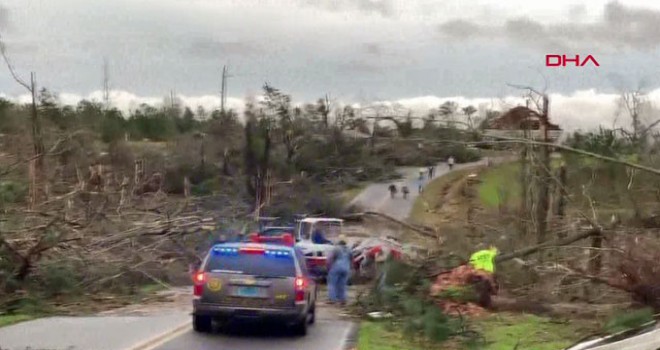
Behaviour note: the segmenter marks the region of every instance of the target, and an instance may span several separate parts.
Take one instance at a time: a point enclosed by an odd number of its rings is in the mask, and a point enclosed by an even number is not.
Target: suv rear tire
[[[315,311],[315,305],[312,305],[310,312],[309,319],[309,324],[312,325],[315,323],[315,316],[316,312]]]
[[[193,315],[193,328],[195,332],[204,333],[208,333],[212,331],[212,321],[211,317],[207,316]]]
[[[294,334],[300,336],[305,336],[307,335],[308,323],[308,317],[304,317],[301,321],[294,325],[293,330]]]

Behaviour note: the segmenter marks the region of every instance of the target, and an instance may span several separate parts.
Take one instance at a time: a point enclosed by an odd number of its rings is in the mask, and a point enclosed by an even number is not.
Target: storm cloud
[[[660,11],[646,8],[624,6],[617,1],[606,3],[600,17],[594,22],[578,22],[574,19],[565,22],[553,23],[544,23],[531,17],[519,17],[506,19],[504,23],[497,25],[483,25],[472,20],[456,19],[442,23],[439,27],[439,31],[445,38],[461,40],[470,39],[499,39],[508,40],[529,47],[545,49],[579,50],[600,48],[609,51],[614,51],[627,49],[644,50],[652,50],[660,47]],[[573,7],[579,13],[582,9]]]
[[[9,26],[9,10],[1,5],[0,6],[0,30],[4,30],[8,28]]]
[[[112,90],[121,91],[112,100],[127,109],[131,101],[155,101],[172,91],[188,98],[191,104],[217,105],[223,65],[229,68],[228,93],[236,102],[259,91],[265,80],[301,101],[313,101],[327,93],[341,101],[365,103],[378,100],[393,101],[435,96],[440,99],[451,96],[496,98],[519,93],[509,91],[506,84],[514,83],[547,88],[550,92],[570,96],[576,91],[596,90],[598,94],[616,93],[611,76],[620,76],[634,83],[646,77],[649,91],[660,87],[660,75],[655,68],[660,51],[631,50],[611,53],[589,52],[597,57],[600,67],[545,67],[545,52],[529,48],[571,46],[581,50],[558,52],[586,54],[586,45],[615,48],[655,47],[658,42],[660,4],[646,0],[625,0],[625,6],[603,0],[556,0],[550,3],[532,2],[528,0],[442,0],[57,0],[0,0],[0,30],[15,68],[22,77],[36,72],[39,85],[59,94],[65,100],[74,100],[73,96],[89,96],[102,87],[102,62],[109,61],[109,85]],[[25,90],[13,80],[4,66],[0,66],[0,94],[16,98]],[[454,40],[438,40],[438,25],[441,34]]]
[[[185,50],[185,54],[191,54],[198,57],[213,58],[228,56],[242,56],[254,54],[261,52],[261,51],[257,46],[248,43],[235,41],[233,42],[225,42],[209,39],[200,39],[192,42]]]
[[[369,14],[374,14],[386,17],[394,17],[397,13],[394,0],[303,0],[300,2],[304,5],[317,7],[326,10],[338,12],[356,11]]]

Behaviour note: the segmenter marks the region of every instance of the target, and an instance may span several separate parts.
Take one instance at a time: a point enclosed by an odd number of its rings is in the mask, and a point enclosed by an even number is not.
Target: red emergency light
[[[264,243],[279,244],[291,247],[294,247],[295,241],[292,234],[286,233],[276,236],[262,236],[256,233],[254,233],[249,236],[250,238],[250,242],[257,243]]]

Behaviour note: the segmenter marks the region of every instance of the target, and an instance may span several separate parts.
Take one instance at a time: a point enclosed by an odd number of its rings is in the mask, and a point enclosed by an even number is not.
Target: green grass
[[[593,325],[574,321],[570,323],[558,322],[542,317],[524,314],[501,313],[469,321],[473,329],[478,331],[484,338],[486,344],[473,346],[462,344],[456,340],[438,344],[412,342],[385,322],[376,322],[366,321],[361,324],[358,345],[358,350],[419,350],[425,349],[432,350],[436,349],[459,350],[477,349],[482,350],[559,350],[573,344],[578,340],[593,330]]]
[[[34,319],[36,317],[34,316],[23,314],[13,314],[11,315],[0,315],[0,327],[3,327],[22,322]]]
[[[519,162],[508,163],[497,165],[483,172],[480,177],[481,183],[478,191],[480,199],[485,206],[493,208],[497,208],[501,205],[516,205],[520,200],[522,193],[520,185],[521,174],[520,176],[521,166]],[[556,171],[562,164],[562,159],[551,159],[551,168]]]
[[[474,169],[464,169],[462,170],[453,171],[448,174],[437,177],[425,186],[424,191],[421,195],[417,197],[414,203],[409,217],[415,222],[420,222],[427,223],[433,219],[434,214],[426,212],[428,208],[435,208],[443,201],[443,191],[454,182],[468,175],[469,173],[474,172]]]
[[[521,189],[519,181],[520,177],[520,163],[506,163],[508,164],[499,165],[483,172],[480,177],[481,183],[478,190],[479,197],[483,204],[490,207],[497,207],[503,204],[507,204],[520,199],[521,193]]]
[[[484,335],[487,345],[482,350],[510,350],[514,349],[525,350],[558,350],[571,345],[587,333],[574,320],[570,323],[558,323],[546,318],[532,315],[500,313],[479,321],[474,326]]]
[[[365,321],[361,323],[357,350],[424,350],[443,349],[440,345],[433,347],[427,344],[411,344],[410,340],[406,338],[400,333],[390,329],[385,322],[377,322]]]
[[[365,184],[359,184],[359,185],[355,187],[341,192],[340,197],[343,203],[347,204],[349,203],[355,198],[365,189],[367,185]]]

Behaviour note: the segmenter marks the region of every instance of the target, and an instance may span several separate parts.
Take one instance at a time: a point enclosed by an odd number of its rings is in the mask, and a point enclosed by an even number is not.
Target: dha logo
[[[592,55],[587,55],[585,59],[580,61],[580,56],[575,54],[574,58],[567,57],[566,55],[546,55],[546,67],[566,67],[568,63],[573,63],[577,67],[582,67],[590,63],[598,68],[600,65]]]

